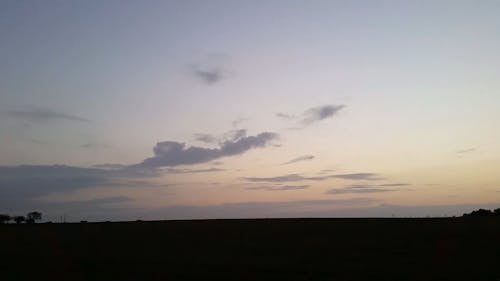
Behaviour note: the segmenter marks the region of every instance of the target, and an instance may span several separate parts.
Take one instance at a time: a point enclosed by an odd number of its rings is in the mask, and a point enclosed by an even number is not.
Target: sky
[[[0,3],[0,213],[21,214],[34,210],[42,211],[45,220],[103,220],[304,217],[457,216],[476,208],[500,208],[500,54],[500,1],[299,1],[291,0],[253,1],[132,1],[128,0],[84,1],[6,1]]]

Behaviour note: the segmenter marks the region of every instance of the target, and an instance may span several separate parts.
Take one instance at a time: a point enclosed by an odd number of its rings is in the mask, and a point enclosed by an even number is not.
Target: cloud
[[[291,182],[308,180],[308,178],[304,177],[299,174],[288,174],[288,175],[273,177],[244,177],[243,179],[247,181],[254,182]],[[325,179],[328,177],[324,177]]]
[[[16,205],[24,201],[30,201],[31,199],[55,192],[68,191],[73,191],[79,189],[103,185],[111,182],[111,172],[94,168],[81,168],[58,165],[48,166],[22,165],[24,166],[4,166],[0,167],[0,202],[2,206],[12,205]]]
[[[204,173],[215,172],[226,171],[226,169],[215,168],[199,169],[184,169],[169,168],[167,169],[161,170],[172,174],[180,174],[199,173]]]
[[[339,194],[362,193],[377,193],[395,191],[400,191],[404,190],[408,191],[410,189],[388,189],[384,187],[392,187],[405,186],[409,184],[381,184],[379,185],[352,185],[342,188],[334,188],[329,190],[324,193],[329,194]]]
[[[293,159],[289,161],[282,164],[282,165],[286,165],[298,162],[303,161],[311,160],[315,158],[315,156],[311,155],[302,155],[304,156],[300,156]]]
[[[324,106],[313,107],[308,109],[301,114],[303,115],[298,116],[291,114],[281,113],[283,112],[276,113],[276,117],[283,119],[290,120],[301,119],[298,122],[298,127],[294,127],[289,129],[302,129],[316,122],[332,117],[345,107],[345,105],[322,105]]]
[[[193,135],[193,136],[196,141],[200,141],[201,142],[210,144],[215,143],[218,141],[217,137],[214,136],[210,134],[197,133]]]
[[[247,131],[244,129],[239,129],[237,130],[232,130],[225,133],[221,136],[215,136],[211,134],[198,133],[194,134],[193,135],[195,139],[195,140],[206,143],[211,144],[217,143],[221,144],[227,141],[236,141],[244,137],[246,137]]]
[[[233,142],[245,137],[246,137],[247,133],[248,132],[244,129],[240,129],[236,130],[232,130],[224,134],[223,139],[223,141],[233,141]]]
[[[258,190],[273,191],[277,191],[296,190],[308,189],[309,185],[287,185],[281,186],[277,185],[279,186],[261,186],[249,187],[245,189],[254,190]]]
[[[352,173],[350,174],[343,174],[333,175],[332,177],[344,179],[353,180],[382,180],[382,178],[378,177],[377,174],[371,173]]]
[[[285,182],[308,181],[321,181],[334,178],[338,178],[352,180],[381,180],[382,178],[377,177],[377,174],[371,173],[362,173],[344,174],[332,175],[309,177],[303,176],[299,174],[295,173],[294,174],[290,174],[282,176],[272,177],[244,177],[243,179],[247,181],[256,182]]]
[[[154,186],[155,184],[148,181],[137,181],[138,178],[149,178],[157,176],[160,173],[156,170],[136,168],[114,164],[98,165],[106,168],[98,168],[94,167],[90,168],[76,167],[61,165],[31,165],[9,166],[0,166],[0,206],[5,207],[14,207],[20,205],[27,205],[32,204],[34,199],[42,197],[49,194],[63,192],[70,192],[81,189],[97,187],[101,187],[143,186]]]
[[[405,183],[391,183],[389,184],[380,184],[377,186],[384,187],[393,187],[404,186],[408,186],[411,184]]]
[[[291,120],[295,118],[297,116],[292,115],[279,112],[280,113],[276,113],[276,117],[281,118],[288,120]]]
[[[459,154],[463,154],[472,152],[476,151],[476,148],[470,148],[468,149],[464,149],[455,151]]]
[[[394,190],[378,188],[357,188],[351,187],[349,188],[335,189],[331,189],[326,192],[326,194],[343,194],[362,193],[376,193],[383,192],[394,191]]]
[[[478,150],[475,148],[469,148],[467,149],[457,150],[456,152],[458,157],[464,157],[468,155],[476,152]]]
[[[242,123],[248,120],[248,118],[240,118],[233,120],[232,123],[231,122],[233,128],[236,128],[237,127]]]
[[[215,160],[220,158],[242,154],[251,149],[256,148],[266,147],[270,142],[278,137],[277,133],[265,132],[254,136],[243,137],[234,141],[226,141],[217,148],[206,148],[193,146],[189,147],[186,147],[185,143],[181,143],[172,141],[166,141],[157,143],[153,150],[155,156],[145,159],[139,166],[152,168],[166,166],[189,165],[203,163]]]
[[[309,124],[329,118],[333,116],[339,112],[339,111],[345,107],[345,105],[323,105],[325,106],[314,107],[309,109],[305,111],[303,115],[304,117],[301,122],[305,125],[309,125]]]
[[[221,69],[217,67],[192,66],[192,73],[199,79],[203,82],[210,85],[214,84],[220,81],[225,78],[227,76],[225,72]]]
[[[81,145],[80,144],[80,148],[89,149],[103,149],[110,148],[110,146],[106,144],[94,143],[86,143]]]
[[[14,118],[33,123],[45,123],[50,121],[61,120],[83,122],[91,122],[88,119],[74,115],[61,112],[54,111],[49,109],[37,108],[31,108],[27,109],[13,110],[7,111],[7,115],[12,118]]]
[[[127,166],[122,164],[110,163],[106,163],[104,164],[99,164],[91,166],[93,167],[93,168],[109,170],[117,170],[126,168]]]

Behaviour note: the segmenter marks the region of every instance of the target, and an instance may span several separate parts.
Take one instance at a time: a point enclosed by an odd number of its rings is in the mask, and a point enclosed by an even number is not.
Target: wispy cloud
[[[201,142],[210,144],[215,143],[218,141],[218,138],[210,134],[198,133],[194,134],[193,135],[194,139]]]
[[[315,176],[311,177],[303,176],[297,173],[292,174],[288,174],[283,176],[269,177],[245,177],[241,179],[252,182],[286,182],[309,181],[321,181],[334,178],[338,178],[350,180],[383,180],[377,174],[373,173],[362,173],[344,174],[340,174],[321,176]]]
[[[259,186],[249,187],[245,189],[253,190],[257,190],[274,191],[278,191],[295,190],[299,190],[306,189],[310,186],[308,185],[282,185],[284,186],[278,185],[274,185],[276,186]]]
[[[246,177],[242,179],[253,182],[285,182],[308,181],[321,181],[329,179],[336,178],[351,180],[382,180],[382,178],[378,177],[377,174],[371,173],[356,173],[352,174],[346,174],[332,175],[313,177],[306,177],[299,174],[290,174],[282,176],[272,177]]]
[[[204,173],[217,172],[226,171],[226,169],[215,168],[199,169],[183,169],[170,168],[162,170],[162,171],[173,174],[181,174],[200,173]]]
[[[385,187],[396,187],[405,186],[409,184],[389,184],[369,185],[365,185],[359,184],[361,185],[351,185],[346,187],[340,188],[332,188],[325,192],[327,194],[339,194],[362,193],[378,193],[395,191],[410,190],[408,189],[393,189],[395,188],[389,189]]]
[[[276,113],[276,117],[287,120],[297,120],[297,126],[289,129],[302,129],[316,122],[333,117],[335,115],[345,107],[345,105],[322,105],[324,106],[313,107],[306,110],[300,115],[289,114],[280,112]]]
[[[340,174],[334,175],[331,177],[338,178],[352,180],[380,180],[384,179],[380,177],[376,174],[374,173],[351,173],[349,174]]]
[[[193,66],[192,70],[196,77],[207,84],[214,84],[219,81],[223,79],[225,75],[224,74],[222,70],[217,68],[206,68],[198,66]]]
[[[238,118],[232,121],[231,123],[233,128],[237,128],[240,124],[248,120],[248,118],[244,118],[240,117],[242,118]]]
[[[247,181],[254,182],[293,182],[310,180],[311,181],[319,181],[324,180],[329,178],[329,176],[319,177],[305,177],[299,174],[288,174],[288,175],[272,177],[244,177],[243,179]]]
[[[405,186],[409,186],[412,184],[404,183],[390,183],[388,184],[380,184],[377,186],[384,187],[396,187]]]
[[[477,149],[475,148],[467,148],[469,149],[465,149],[457,150],[456,152],[458,156],[458,157],[462,157],[467,155],[470,154],[471,154],[477,151]]]
[[[295,115],[287,114],[279,112],[280,113],[276,113],[276,117],[282,118],[287,120],[291,120],[297,117]]]
[[[382,192],[395,191],[393,190],[378,188],[362,188],[364,189],[358,188],[359,189],[353,188],[342,188],[340,189],[331,189],[326,192],[326,194],[344,194],[363,193],[378,193]]]
[[[247,133],[248,132],[244,129],[239,129],[235,130],[231,130],[219,136],[213,135],[214,134],[199,133],[193,134],[194,140],[209,144],[213,144],[217,143],[221,144],[227,141],[236,141],[244,137],[246,137]]]
[[[90,120],[79,116],[42,108],[33,107],[31,108],[21,109],[15,110],[11,110],[7,111],[7,115],[12,118],[14,118],[33,123],[45,123],[50,121],[61,120],[83,122],[90,122]]]
[[[169,141],[160,142],[153,148],[154,156],[146,159],[140,164],[138,166],[154,168],[157,167],[168,166],[189,165],[209,162],[224,157],[242,154],[251,149],[256,148],[261,148],[267,146],[270,142],[278,137],[277,133],[265,132],[254,136],[249,136],[240,138],[235,141],[227,141],[223,143],[217,148],[206,148],[193,146],[189,147],[186,147],[185,143]]]
[[[303,115],[304,117],[301,122],[306,126],[318,121],[320,121],[331,117],[338,113],[339,111],[345,107],[345,105],[323,105],[325,106],[314,107],[309,109],[305,111]]]
[[[87,149],[103,149],[110,148],[110,146],[106,144],[98,143],[94,143],[88,142],[90,143],[86,143],[79,146],[82,148]]]
[[[305,155],[297,157],[293,159],[284,163],[281,165],[286,165],[302,161],[306,161],[311,160],[315,158],[315,156],[311,155]]]

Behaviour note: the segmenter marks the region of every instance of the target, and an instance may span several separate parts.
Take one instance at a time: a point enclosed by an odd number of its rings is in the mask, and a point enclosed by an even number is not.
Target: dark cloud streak
[[[28,108],[30,109],[13,110],[7,111],[7,115],[12,118],[14,118],[26,121],[33,123],[44,123],[55,120],[62,120],[84,122],[90,122],[90,120],[85,118],[74,115],[61,112],[54,111],[49,109],[37,108]]]
[[[238,155],[244,153],[249,150],[255,148],[259,148],[267,146],[270,142],[278,137],[277,133],[265,132],[254,136],[243,137],[234,141],[226,141],[217,148],[206,148],[193,146],[189,147],[186,147],[185,143],[181,143],[172,141],[166,141],[157,143],[153,150],[154,156],[146,159],[140,164],[138,166],[154,168],[157,167],[168,166],[189,165],[209,162],[224,157]]]
[[[304,155],[295,158],[282,164],[282,165],[286,165],[298,162],[311,160],[315,158],[315,156],[311,155]]]

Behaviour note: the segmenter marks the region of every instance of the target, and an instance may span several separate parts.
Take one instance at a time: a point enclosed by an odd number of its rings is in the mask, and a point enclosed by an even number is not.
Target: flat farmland
[[[500,217],[483,218],[361,219],[257,219],[223,220],[149,221],[132,222],[15,224],[0,225],[0,259],[1,280],[254,280],[461,280],[500,280]]]

